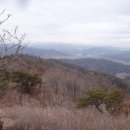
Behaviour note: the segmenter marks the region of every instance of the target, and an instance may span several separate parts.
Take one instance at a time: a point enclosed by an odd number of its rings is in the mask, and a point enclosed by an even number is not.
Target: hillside
[[[87,58],[84,58],[80,59],[64,59],[61,61],[65,61],[65,62],[80,66],[85,68],[88,69],[99,72],[108,74],[113,75],[119,75],[119,74],[121,75],[126,74],[126,76],[130,74],[130,65],[126,65],[121,63],[114,62],[109,60],[101,59]],[[127,80],[124,76],[123,79],[126,79],[128,82],[130,79],[129,80],[127,76]]]
[[[127,64],[129,64],[130,66],[130,51],[124,51],[120,52],[116,54],[108,54],[103,57],[106,57],[108,59],[122,63]]]
[[[43,59],[33,56],[25,55],[21,55],[18,59],[13,61],[13,62],[9,67],[10,70],[23,70],[32,73],[42,75],[43,84],[39,91],[41,92],[37,95],[37,96],[41,94],[43,91],[44,90],[49,91],[41,96],[45,97],[42,99],[48,99],[45,101],[50,103],[50,99],[52,103],[57,104],[61,103],[65,104],[70,101],[70,105],[72,105],[74,100],[75,102],[79,97],[83,95],[86,88],[100,86],[104,86],[112,88],[113,87],[119,87],[126,91],[127,93],[127,85],[122,81],[114,77],[103,74],[96,72],[84,69],[84,68],[66,63],[63,62],[58,60],[50,59]],[[40,102],[39,98],[38,100],[37,99],[38,103]],[[57,99],[54,98],[56,97]],[[56,102],[58,103],[53,103]]]
[[[9,86],[8,89],[0,91],[0,106],[4,114],[3,119],[6,128],[8,125],[9,130],[17,130],[19,129],[24,130],[25,128],[33,130],[39,130],[39,128],[42,130],[48,129],[51,130],[80,130],[78,129],[86,130],[86,128],[90,129],[95,128],[92,130],[102,130],[105,126],[105,122],[110,123],[106,130],[111,130],[111,127],[115,127],[116,122],[119,124],[122,118],[117,121],[112,117],[107,116],[100,113],[92,107],[85,109],[77,109],[76,105],[79,98],[84,95],[85,89],[100,86],[104,86],[110,88],[119,88],[123,90],[127,96],[129,93],[129,88],[128,84],[117,78],[96,72],[88,70],[78,66],[69,64],[58,60],[52,59],[43,59],[38,57],[27,55],[21,55],[11,63],[9,67],[10,72],[20,70],[26,71],[32,74],[36,74],[42,76],[42,84],[40,87],[38,86],[32,89],[31,93],[25,93],[18,89],[16,84],[10,84],[10,88]],[[103,124],[99,127],[97,127],[98,122],[99,118]],[[91,119],[95,121],[96,123],[94,126],[91,120]],[[84,123],[90,119],[88,124]],[[110,121],[110,118],[114,123],[113,125]],[[117,126],[115,130],[119,130]],[[129,127],[129,125],[126,126]]]

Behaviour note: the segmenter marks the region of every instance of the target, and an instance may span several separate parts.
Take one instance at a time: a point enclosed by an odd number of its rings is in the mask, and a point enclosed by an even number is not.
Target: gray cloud
[[[0,2],[0,7],[8,10],[14,14],[7,26],[8,27],[13,26],[18,24],[21,26],[21,30],[27,33],[28,35],[27,39],[34,41],[69,42],[77,42],[85,44],[89,43],[94,44],[113,44],[122,43],[128,45],[130,38],[130,1],[128,0],[71,0],[15,0],[9,1],[5,0]]]
[[[23,7],[24,8],[28,5],[30,0],[17,0],[19,6]]]

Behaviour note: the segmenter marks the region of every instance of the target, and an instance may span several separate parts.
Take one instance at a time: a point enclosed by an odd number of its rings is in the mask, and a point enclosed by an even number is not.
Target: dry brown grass
[[[42,76],[43,82],[41,88],[36,88],[29,94],[24,94],[15,86],[4,92],[2,91],[0,94],[0,108],[3,110],[4,114],[3,118],[5,130],[130,130],[130,118],[124,117],[126,116],[113,117],[108,114],[102,114],[97,111],[93,108],[85,109],[76,109],[75,106],[77,101],[80,97],[84,95],[84,90],[90,87],[100,86],[113,87],[118,87],[118,84],[113,82],[110,78],[102,74],[97,73],[78,68],[74,68],[68,65],[60,63],[56,61],[43,60],[39,58],[28,56],[23,57],[24,61],[23,63],[17,62],[13,62],[12,68],[21,69],[26,70],[30,72],[34,71],[37,67],[37,71],[39,71],[44,75]],[[126,87],[124,90],[127,91]]]
[[[12,129],[11,127],[6,130],[129,130],[130,128],[130,118],[123,117],[113,117],[109,115],[102,114],[93,109],[84,109],[80,110],[72,109],[70,110],[66,108],[60,107],[49,107],[45,108],[35,107],[21,107],[15,106],[11,108],[4,108],[3,110],[5,114],[4,115],[4,119],[10,119],[13,121],[15,125],[12,125]]]

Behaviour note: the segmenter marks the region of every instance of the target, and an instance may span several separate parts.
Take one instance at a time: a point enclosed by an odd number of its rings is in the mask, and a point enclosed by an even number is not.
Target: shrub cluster
[[[37,84],[41,84],[42,82],[41,78],[39,76],[30,74],[26,72],[22,71],[15,71],[17,72],[13,72],[12,76],[12,80],[17,83],[18,83],[18,86],[24,90],[24,92],[30,93],[30,92],[34,86],[35,87]]]
[[[0,90],[4,90],[8,87],[9,81],[4,75],[0,75]]]
[[[105,105],[106,110],[112,114],[115,114],[117,111],[120,104],[123,100],[124,98],[124,94],[122,90],[115,88],[109,90],[109,89],[102,87],[98,87],[94,88],[91,88],[87,90],[86,89],[85,96],[80,98],[78,102],[78,107],[85,107],[90,105],[94,105],[100,112],[104,112],[100,109],[100,105],[102,104],[106,104]]]

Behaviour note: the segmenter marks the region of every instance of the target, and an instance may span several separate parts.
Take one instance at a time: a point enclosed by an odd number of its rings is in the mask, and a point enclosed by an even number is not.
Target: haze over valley
[[[80,45],[76,45],[70,44],[72,45],[64,44],[42,44],[42,45],[25,48],[24,53],[31,54],[37,56],[39,56],[45,58],[54,59],[58,59],[65,62],[76,65],[95,71],[112,75],[114,75],[122,79],[124,79],[130,82],[130,49],[128,48],[129,49],[124,48],[124,49],[118,47],[100,46],[90,46]]]

